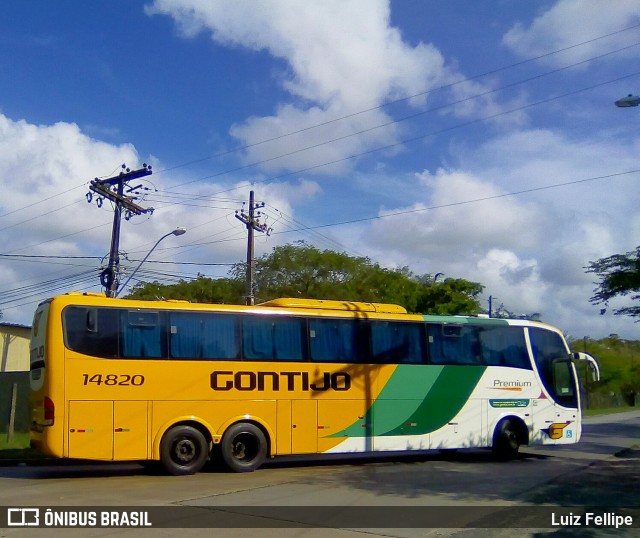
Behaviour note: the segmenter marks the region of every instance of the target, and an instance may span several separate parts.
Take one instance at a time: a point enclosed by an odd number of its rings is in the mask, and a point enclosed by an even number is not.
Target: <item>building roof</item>
[[[0,322],[0,327],[12,327],[16,328],[29,329],[29,331],[32,327],[28,325],[17,324],[15,323],[10,323]]]

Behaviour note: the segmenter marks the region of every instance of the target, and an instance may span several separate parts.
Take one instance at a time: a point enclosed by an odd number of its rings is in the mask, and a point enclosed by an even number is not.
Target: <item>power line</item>
[[[155,173],[161,173],[175,170],[187,166],[248,149],[270,142],[279,140],[314,129],[328,125],[363,114],[381,109],[393,104],[409,101],[429,94],[438,91],[451,88],[458,85],[502,72],[564,52],[640,27],[640,23],[606,34],[602,35],[585,41],[546,53],[488,71],[447,84],[408,96],[388,101],[380,105],[355,112],[274,137],[215,154],[215,155],[198,159],[160,170]],[[177,187],[187,184],[183,183],[174,187]]]
[[[547,190],[601,180],[614,178],[639,173],[640,169],[631,170],[587,178],[563,182],[484,197],[421,208],[392,212],[381,215],[308,226],[294,219],[291,221],[299,223],[302,227],[281,231],[274,231],[271,235],[278,235],[295,232],[304,231],[316,232],[317,228],[325,228],[376,220],[409,214],[444,208],[464,205]],[[31,255],[12,255],[0,254],[1,258],[18,259],[24,258],[65,259],[101,259],[98,257],[87,256]],[[225,263],[216,263],[149,260],[144,263],[158,263],[188,265],[217,266],[230,266],[235,264],[231,262]],[[239,240],[244,238],[244,232],[238,232],[235,237],[191,244],[186,246],[202,246]],[[159,250],[171,250],[184,249],[185,245],[179,245],[164,248]],[[326,236],[320,234],[322,238],[333,241]],[[127,260],[132,263],[139,260]]]
[[[214,158],[241,151],[263,144],[274,141],[330,124],[362,114],[380,109],[390,105],[406,101],[457,85],[508,70],[552,56],[600,40],[638,28],[640,24],[635,24],[630,26],[605,34],[559,49],[491,70],[445,85],[422,92],[417,93],[410,96],[388,101],[380,105],[335,118],[275,137],[270,138],[210,156],[190,161],[156,171],[156,174],[164,173]],[[1,218],[51,200],[86,185],[86,181],[74,187],[5,213],[0,214]],[[215,176],[207,176],[194,181],[208,179]],[[187,183],[172,187],[176,188]]]
[[[258,181],[254,181],[253,184],[263,184],[294,175],[314,170],[346,161],[402,146],[434,136],[503,116],[557,100],[568,97],[599,87],[640,75],[640,71],[632,73],[599,83],[523,105],[507,110],[481,117],[435,131],[404,139],[400,141],[370,149],[359,153],[356,153],[330,161],[326,161],[315,165],[269,177]],[[233,187],[222,191],[218,191],[215,195],[236,190],[241,187]]]
[[[437,110],[490,94],[515,85],[524,83],[549,74],[558,72],[574,66],[582,64],[638,45],[637,43],[625,47],[605,53],[582,61],[531,77],[522,81],[510,84],[448,104],[437,107],[408,116],[374,127],[356,132],[303,148],[270,159],[259,161],[240,167],[231,170],[227,170],[213,175],[206,176],[177,185],[175,187],[181,186],[246,168],[256,166],[270,161],[313,149],[376,129],[410,119]],[[510,113],[566,96],[573,95],[578,92],[572,92],[533,103],[514,109],[471,121],[430,133],[411,138],[370,150],[352,155],[326,163],[322,163],[313,166],[268,178],[253,183],[265,183],[303,172],[317,169],[326,166],[349,160],[376,152],[406,144],[424,138],[452,130],[497,117],[501,115]],[[635,25],[628,28],[589,40],[576,45],[571,46],[531,59],[498,69],[500,71],[524,63],[579,46],[590,42],[635,28],[640,25]],[[212,198],[222,193],[235,190],[240,187],[223,190],[207,198]],[[165,205],[187,205],[187,203],[172,202]],[[599,86],[595,85],[577,91],[583,91]],[[613,82],[628,77],[622,77],[606,83]],[[22,221],[22,223],[35,219],[40,216]],[[227,208],[214,206],[215,209],[225,209]],[[24,247],[11,252],[19,251],[29,247]],[[464,80],[472,80],[478,77],[472,77]],[[196,208],[200,204],[191,204]],[[49,213],[60,210],[60,208],[47,213]],[[638,73],[636,73],[628,76],[634,76]],[[16,224],[7,227],[4,229],[14,226]],[[60,237],[52,240],[61,239]]]
[[[458,206],[515,196],[528,193],[536,192],[589,182],[623,176],[640,172],[640,168],[627,171],[560,183],[545,186],[537,187],[495,195],[468,200],[408,210],[398,211],[372,217],[366,217],[344,221],[332,223],[316,225],[316,228],[323,228],[383,219],[391,217],[423,212],[432,210]],[[280,233],[289,233],[287,232],[274,232],[274,235]],[[293,232],[298,230],[289,230]]]
[[[514,87],[593,61],[640,45],[640,41],[627,46],[565,66],[524,79],[454,101],[418,112],[374,126],[300,148],[270,158],[264,159],[181,183],[175,187],[180,187],[201,181],[248,169],[284,158],[288,157],[367,133],[372,131],[400,123],[429,113],[448,108]],[[402,141],[385,147],[393,147],[405,143]],[[238,187],[217,193],[229,192],[238,189]],[[331,165],[349,158],[333,161]]]

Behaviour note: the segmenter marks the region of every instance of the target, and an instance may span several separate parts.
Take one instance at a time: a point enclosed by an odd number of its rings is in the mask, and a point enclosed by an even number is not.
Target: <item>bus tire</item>
[[[520,444],[519,431],[516,423],[511,419],[503,419],[497,425],[494,433],[492,446],[494,454],[500,459],[511,459],[517,456]]]
[[[220,447],[222,458],[224,462],[230,470],[237,472],[250,472],[255,470],[262,465],[267,455],[267,441],[264,433],[259,427],[251,423],[245,422],[240,422],[230,427],[223,436]]]
[[[187,475],[194,474],[201,470],[207,460],[209,452],[209,447],[205,436],[197,429],[193,427],[185,425],[181,425],[173,427],[166,432],[162,439],[161,444],[160,455],[162,464],[168,473],[175,475]]]

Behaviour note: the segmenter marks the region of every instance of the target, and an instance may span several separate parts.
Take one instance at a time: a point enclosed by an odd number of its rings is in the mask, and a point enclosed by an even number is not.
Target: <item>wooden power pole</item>
[[[248,235],[247,251],[246,274],[245,301],[246,305],[255,305],[254,286],[254,231],[265,233],[270,236],[271,230],[266,224],[259,223],[260,212],[255,210],[264,207],[264,202],[255,205],[254,196],[254,190],[250,191],[248,211],[236,211],[236,218],[244,223],[247,229]]]

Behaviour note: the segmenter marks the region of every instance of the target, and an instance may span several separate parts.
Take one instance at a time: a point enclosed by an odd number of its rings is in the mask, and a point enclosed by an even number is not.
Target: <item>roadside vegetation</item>
[[[597,340],[585,339],[571,342],[574,351],[585,351],[599,359],[602,369],[602,380],[598,383],[593,383],[587,375],[583,375],[583,382],[587,392],[585,405],[586,409],[615,409],[628,407],[633,408],[640,404],[640,341],[633,341],[621,339],[616,335],[611,335],[606,338]]]

